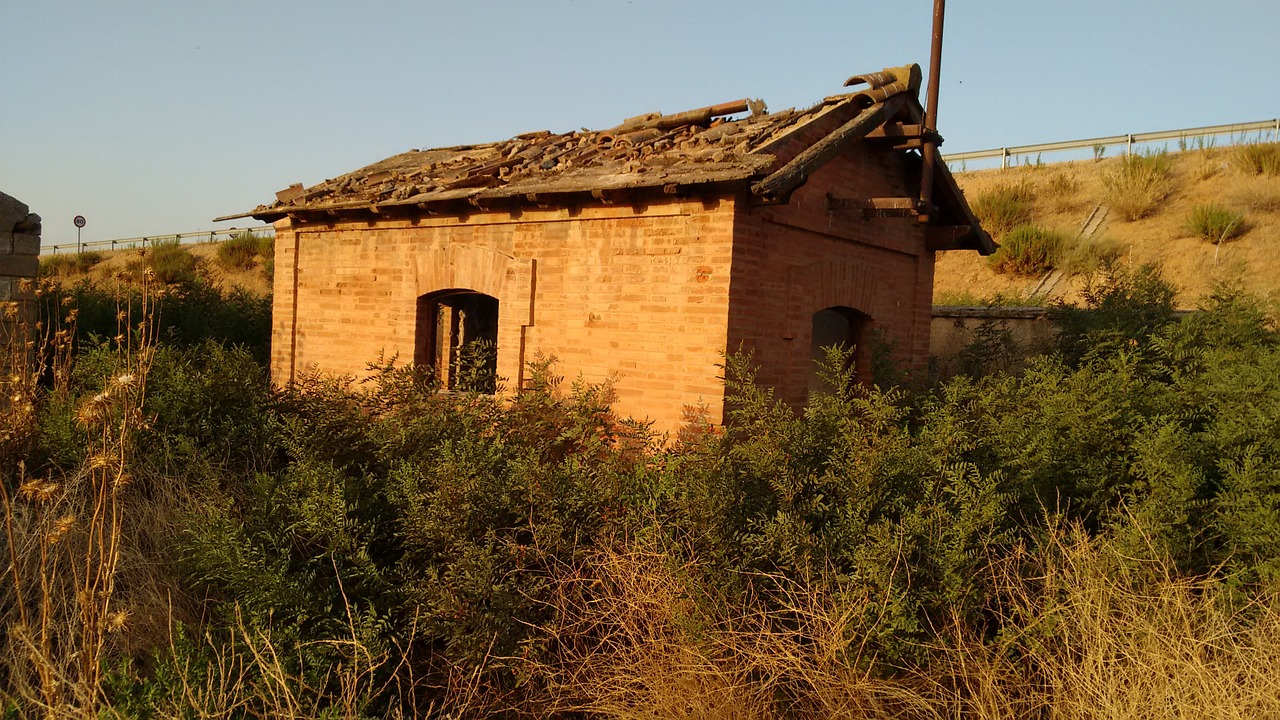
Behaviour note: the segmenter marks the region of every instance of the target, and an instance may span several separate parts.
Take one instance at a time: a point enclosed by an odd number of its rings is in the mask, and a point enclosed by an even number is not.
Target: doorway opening
[[[848,361],[852,365],[853,379],[860,382],[871,381],[870,366],[871,356],[869,342],[872,320],[870,316],[848,307],[832,306],[818,311],[812,315],[809,392],[833,392],[837,389],[819,371],[819,364],[826,360],[826,348],[836,346],[852,351]]]
[[[414,364],[430,367],[444,390],[492,394],[496,389],[498,315],[499,301],[491,296],[466,289],[453,289],[428,294],[418,298]]]

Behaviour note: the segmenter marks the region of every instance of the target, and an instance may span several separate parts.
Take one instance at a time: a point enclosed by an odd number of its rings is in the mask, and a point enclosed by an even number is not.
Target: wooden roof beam
[[[812,145],[776,171],[751,187],[753,193],[767,200],[783,201],[798,187],[805,182],[810,174],[830,161],[901,110],[906,103],[906,94],[898,94],[867,108],[833,132]]]

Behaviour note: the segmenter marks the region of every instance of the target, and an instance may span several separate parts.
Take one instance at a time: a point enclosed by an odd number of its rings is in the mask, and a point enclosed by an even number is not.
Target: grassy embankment
[[[1280,257],[1273,249],[1280,241],[1280,144],[1247,144],[1227,148],[1201,147],[1170,154],[1143,155],[959,173],[956,178],[988,230],[1011,249],[988,261],[971,252],[940,252],[935,278],[935,298],[939,304],[1042,303],[1057,300],[1079,301],[1087,273],[1103,262],[1115,262],[1131,269],[1146,264],[1160,264],[1165,279],[1176,289],[1178,305],[1191,308],[1222,277],[1238,277],[1247,291],[1272,300],[1280,299]],[[1106,219],[1088,238],[1079,239],[1082,227],[1096,212]],[[1041,284],[1053,269],[1064,271],[1062,279]],[[1039,285],[1039,297],[1029,297]]]

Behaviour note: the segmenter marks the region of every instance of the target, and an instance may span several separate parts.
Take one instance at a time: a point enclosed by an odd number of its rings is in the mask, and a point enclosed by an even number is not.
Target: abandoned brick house
[[[725,395],[720,378],[725,352],[750,348],[761,380],[789,403],[802,406],[814,381],[812,360],[819,347],[839,342],[854,345],[859,366],[865,367],[871,333],[883,338],[899,361],[918,367],[927,362],[935,250],[994,250],[937,154],[934,135],[922,129],[918,65],[852,77],[849,84],[869,87],[827,98],[812,108],[769,113],[759,101],[741,101],[674,114],[641,115],[605,131],[524,134],[503,142],[406,152],[312,187],[294,186],[277,194],[277,202],[243,214],[276,224],[272,362],[274,381],[286,384],[308,369],[360,375],[382,354],[431,365],[448,385],[459,370],[460,350],[469,339],[488,340],[497,346],[492,366],[507,389],[521,387],[536,356],[555,356],[557,373],[593,381],[614,378],[618,413],[652,421],[660,431],[677,428],[686,407],[703,407],[712,422],[721,422]],[[924,174],[934,177],[932,199],[922,198]]]

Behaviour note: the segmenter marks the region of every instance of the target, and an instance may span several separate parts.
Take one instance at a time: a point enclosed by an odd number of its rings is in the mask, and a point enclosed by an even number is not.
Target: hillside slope
[[[1212,148],[1168,155],[1170,194],[1147,217],[1126,222],[1115,211],[1108,212],[1090,241],[1114,248],[1122,265],[1161,264],[1165,277],[1179,289],[1178,304],[1192,308],[1218,278],[1240,277],[1246,289],[1277,302],[1280,297],[1280,176],[1250,173],[1237,167],[1239,148]],[[1032,223],[1077,236],[1093,212],[1105,213],[1103,176],[1117,169],[1122,158],[956,173],[957,180],[971,203],[996,188],[1024,184],[1033,198],[1031,205]],[[1075,299],[1085,278],[1079,275],[1046,280],[1044,275],[1021,277],[998,274],[991,269],[987,260],[970,251],[939,252],[935,275],[935,302],[939,304],[969,304],[1001,295],[1005,303],[1028,296],[1040,286],[1040,300]],[[1195,206],[1210,202],[1244,213],[1244,231],[1240,236],[1218,245],[1199,239],[1186,229],[1187,218]]]

